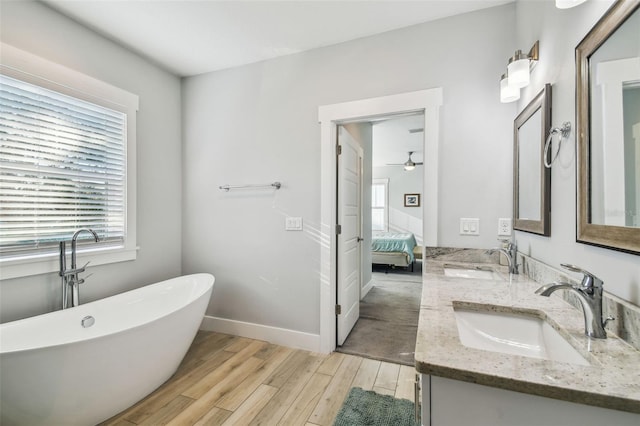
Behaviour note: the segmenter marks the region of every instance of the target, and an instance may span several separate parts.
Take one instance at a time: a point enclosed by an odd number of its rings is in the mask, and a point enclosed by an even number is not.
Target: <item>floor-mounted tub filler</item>
[[[114,296],[75,307],[0,325],[0,425],[94,425],[120,412],[146,396],[171,377],[184,357],[197,332],[210,299],[214,278],[211,274],[194,274],[164,281]]]

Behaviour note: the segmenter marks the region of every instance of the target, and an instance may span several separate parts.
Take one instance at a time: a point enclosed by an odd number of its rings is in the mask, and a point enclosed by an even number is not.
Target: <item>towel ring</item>
[[[545,168],[551,168],[551,166],[558,156],[563,139],[568,139],[571,131],[571,122],[564,122],[562,127],[556,127],[551,129],[548,137],[545,144],[543,157],[544,161]],[[549,148],[550,149],[553,137],[553,136],[559,133],[560,137],[558,143],[557,149],[550,162],[547,161]]]

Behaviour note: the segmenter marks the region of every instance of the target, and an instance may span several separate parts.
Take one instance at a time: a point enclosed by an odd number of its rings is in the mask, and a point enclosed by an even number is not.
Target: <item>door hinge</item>
[[[337,155],[341,155],[342,153],[342,147],[341,145],[337,145],[336,149]]]
[[[336,315],[341,315],[341,305],[337,304],[335,306],[335,311]]]
[[[337,224],[336,227],[336,235],[341,235],[342,229],[341,225],[339,224]]]

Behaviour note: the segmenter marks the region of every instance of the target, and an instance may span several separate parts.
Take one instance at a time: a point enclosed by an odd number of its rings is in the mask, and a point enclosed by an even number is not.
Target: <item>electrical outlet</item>
[[[512,227],[511,224],[511,218],[499,218],[498,221],[498,236],[510,236]]]

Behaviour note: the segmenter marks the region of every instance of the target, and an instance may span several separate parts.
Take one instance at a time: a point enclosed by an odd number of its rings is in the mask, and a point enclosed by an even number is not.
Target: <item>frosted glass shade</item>
[[[586,1],[587,0],[556,0],[555,3],[557,8],[562,9],[566,9],[571,8],[580,4]]]
[[[415,165],[406,164],[404,167],[404,170],[407,171],[411,171],[415,169]]]
[[[503,103],[507,103],[515,101],[520,98],[520,92],[519,88],[513,87],[508,84],[508,79],[505,74],[500,81],[500,101]]]
[[[522,88],[527,86],[530,82],[529,63],[529,59],[525,58],[512,61],[508,65],[508,78],[509,86],[518,88]]]

